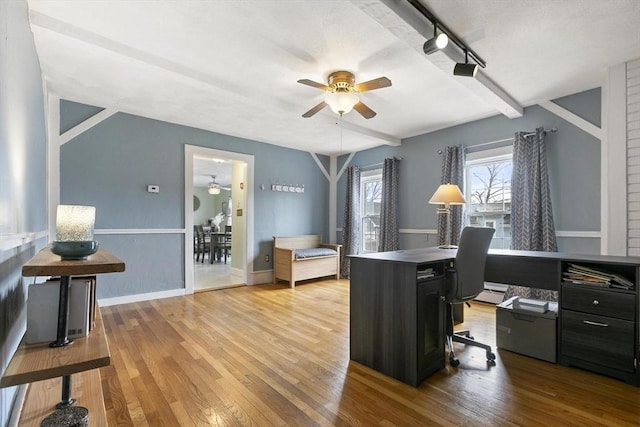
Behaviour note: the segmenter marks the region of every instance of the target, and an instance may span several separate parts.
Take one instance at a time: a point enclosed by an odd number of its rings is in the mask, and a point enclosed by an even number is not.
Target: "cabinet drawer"
[[[608,316],[633,321],[635,318],[635,295],[602,289],[594,289],[575,285],[565,284],[562,286],[561,309],[566,309],[604,316]]]
[[[634,330],[634,322],[589,314],[570,311],[562,309],[561,314],[561,354],[622,371],[634,372],[634,347],[635,343]]]

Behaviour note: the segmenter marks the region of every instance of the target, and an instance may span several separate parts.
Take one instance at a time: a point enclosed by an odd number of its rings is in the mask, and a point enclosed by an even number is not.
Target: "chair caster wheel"
[[[452,367],[456,367],[459,366],[460,362],[459,360],[452,356],[450,356],[449,361],[449,362]]]
[[[495,363],[496,356],[493,352],[489,351],[487,351],[486,354],[487,361]]]

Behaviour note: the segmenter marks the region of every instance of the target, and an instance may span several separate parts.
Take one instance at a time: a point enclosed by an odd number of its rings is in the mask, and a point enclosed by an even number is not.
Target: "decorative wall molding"
[[[568,231],[556,230],[556,237],[565,238],[601,238],[602,235],[600,231]]]
[[[93,234],[100,235],[114,235],[137,234],[186,234],[186,229],[182,229],[95,229]]]
[[[552,113],[565,120],[598,139],[603,140],[603,134],[602,129],[596,126],[566,109],[550,101],[548,101],[539,103],[539,105]]]
[[[326,178],[326,179],[330,181],[330,176],[326,169],[319,159],[315,153],[310,152],[311,157],[312,157],[323,174]]]
[[[107,119],[118,112],[117,110],[109,109],[103,109],[103,110],[90,117],[84,121],[80,123],[74,127],[68,130],[59,136],[59,141],[60,145],[62,145],[91,128],[98,124]]]
[[[4,251],[11,250],[49,236],[48,230],[42,230],[44,231],[0,235],[0,251]]]

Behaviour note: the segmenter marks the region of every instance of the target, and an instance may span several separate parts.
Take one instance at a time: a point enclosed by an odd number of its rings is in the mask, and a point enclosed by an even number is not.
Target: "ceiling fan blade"
[[[323,100],[322,102],[312,108],[302,115],[302,117],[307,118],[308,118],[314,115],[328,105]]]
[[[370,119],[376,116],[376,112],[371,109],[363,103],[359,102],[355,104],[353,108],[359,113],[366,119]]]
[[[301,84],[302,84],[321,89],[327,91],[331,90],[332,89],[328,86],[308,79],[303,79],[296,81]]]
[[[381,77],[365,82],[354,85],[354,90],[360,93],[364,92],[378,89],[388,87],[392,85],[392,82],[386,77]]]

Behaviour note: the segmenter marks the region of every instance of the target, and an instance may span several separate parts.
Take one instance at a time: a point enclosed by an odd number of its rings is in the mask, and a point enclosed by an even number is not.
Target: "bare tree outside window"
[[[382,191],[382,178],[381,174],[366,175],[361,178],[361,218],[362,222],[361,227],[361,243],[363,252],[376,252],[378,247],[380,218]]]
[[[510,247],[511,234],[510,230],[512,162],[510,158],[490,159],[466,164],[466,175],[467,213],[467,223],[470,225],[491,227],[497,229],[491,247],[506,249]]]

